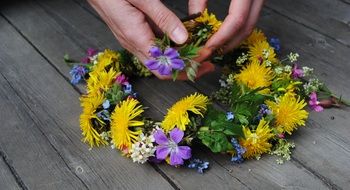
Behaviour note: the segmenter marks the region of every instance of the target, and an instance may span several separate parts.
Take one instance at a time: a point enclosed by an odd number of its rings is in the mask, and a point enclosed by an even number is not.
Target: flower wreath
[[[202,94],[196,93],[183,98],[174,104],[168,111],[161,122],[154,121],[142,115],[145,109],[139,101],[127,77],[137,76],[146,77],[151,75],[150,70],[156,70],[162,75],[172,75],[175,80],[180,71],[185,71],[189,79],[194,80],[199,64],[192,60],[210,36],[216,32],[222,23],[206,11],[198,17],[188,19],[183,22],[189,32],[189,40],[185,45],[178,47],[167,38],[158,39],[154,47],[150,49],[151,60],[146,61],[145,66],[140,61],[125,50],[117,51],[107,50],[98,53],[95,49],[88,49],[87,56],[78,63],[65,56],[65,61],[73,66],[71,71],[72,83],[76,84],[82,81],[86,81],[87,93],[81,96],[80,101],[83,109],[80,119],[80,125],[84,141],[92,147],[103,145],[108,145],[121,151],[123,155],[129,157],[134,161],[142,164],[148,161],[158,163],[164,161],[173,166],[184,165],[201,173],[209,167],[209,162],[192,158],[191,145],[195,140],[209,148],[213,153],[225,153],[230,154],[233,163],[241,163],[246,159],[259,159],[261,155],[267,153],[278,156],[277,163],[281,164],[291,158],[291,149],[296,146],[287,139],[285,135],[290,135],[301,126],[304,126],[309,114],[306,108],[308,103],[311,110],[319,112],[325,108],[333,106],[348,105],[345,101],[337,97],[322,83],[312,74],[313,69],[308,67],[300,67],[296,62],[299,55],[291,52],[285,59],[279,60],[276,55],[280,50],[280,41],[276,38],[272,38],[268,41],[264,33],[257,29],[233,52],[223,55],[217,55],[213,61],[222,65],[224,71],[220,82],[220,89],[210,98]],[[227,112],[215,109],[209,103],[214,100],[226,105]]]

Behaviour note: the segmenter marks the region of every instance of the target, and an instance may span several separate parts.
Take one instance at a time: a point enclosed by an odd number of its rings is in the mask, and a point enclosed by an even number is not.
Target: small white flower
[[[236,63],[238,65],[242,65],[248,58],[248,54],[242,53],[242,55],[237,58]]]
[[[292,71],[292,67],[290,65],[286,65],[284,68],[284,71],[287,72],[291,72]]]
[[[283,68],[281,67],[276,67],[275,69],[275,73],[278,74],[278,75],[283,73]]]
[[[310,76],[308,75],[312,74],[314,69],[312,68],[310,68],[305,66],[303,67],[302,68],[303,72],[305,76]]]
[[[225,81],[221,79],[219,79],[220,86],[223,87],[227,87],[227,85]]]
[[[132,145],[132,147],[130,151],[131,155],[130,155],[133,160],[133,162],[137,162],[142,164],[146,162],[147,161],[149,157],[154,156],[155,151],[156,149],[153,144],[153,143],[155,140],[153,136],[154,135],[147,136],[142,133],[139,136],[138,141]]]
[[[299,54],[297,53],[292,53],[292,52],[287,56],[289,60],[289,61],[293,63],[294,62],[296,62],[299,56]]]
[[[272,64],[272,62],[268,60],[267,60],[264,62],[266,66],[270,67]]]

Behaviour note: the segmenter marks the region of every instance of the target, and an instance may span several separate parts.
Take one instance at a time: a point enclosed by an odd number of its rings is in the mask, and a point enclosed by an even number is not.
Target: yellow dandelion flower
[[[253,158],[261,155],[261,154],[269,152],[272,146],[268,141],[274,136],[270,127],[269,126],[268,122],[262,119],[259,123],[258,126],[254,132],[251,131],[248,127],[244,127],[243,131],[245,136],[245,139],[240,139],[239,141],[242,147],[243,147],[247,150],[246,151],[243,155],[244,158]]]
[[[91,74],[92,73],[93,75],[94,73],[98,73],[106,69],[107,66],[111,66],[112,67],[118,72],[120,71],[120,66],[119,62],[120,58],[120,54],[118,52],[107,49],[104,52],[98,55],[97,62],[92,68]]]
[[[114,68],[110,68],[108,72],[105,70],[103,70],[97,73],[92,73],[87,81],[87,85],[88,93],[92,95],[93,95],[98,92],[102,91],[106,91],[112,86],[115,79],[120,73],[117,73]]]
[[[207,104],[208,106],[209,101],[208,97],[201,94],[196,93],[182,99],[177,102],[169,109],[167,114],[161,124],[161,127],[167,132],[171,130],[176,126],[178,128],[183,131],[186,129],[186,124],[187,126],[190,122],[190,121],[188,113],[189,111],[195,114],[199,115],[203,117],[203,115],[207,109]]]
[[[120,150],[124,150],[131,147],[132,143],[136,142],[138,135],[143,131],[139,130],[134,131],[130,128],[144,125],[144,121],[134,120],[144,112],[141,105],[139,105],[139,101],[130,97],[129,99],[125,100],[118,105],[115,109],[111,116],[111,137],[115,146]]]
[[[201,16],[195,19],[196,22],[205,24],[206,25],[210,26],[212,30],[212,34],[218,31],[218,30],[222,23],[221,21],[217,20],[216,16],[212,13],[209,14],[207,9],[205,9]]]
[[[107,142],[101,138],[99,133],[98,132],[94,127],[93,122],[92,124],[92,119],[98,119],[95,113],[97,108],[103,103],[104,99],[104,98],[103,94],[99,93],[98,93],[94,96],[83,96],[80,98],[81,104],[83,111],[80,117],[80,125],[82,132],[83,138],[84,136],[83,141],[89,143],[91,147],[96,145],[97,147],[101,144],[105,145]]]
[[[305,126],[305,121],[308,117],[308,113],[304,108],[306,105],[305,101],[300,99],[300,97],[297,98],[293,96],[287,94],[281,97],[280,97],[278,101],[276,102],[270,101],[266,101],[266,103],[269,107],[275,117],[275,124],[277,128],[278,132],[282,133],[287,132],[285,133],[291,134],[294,129],[297,129],[298,126]]]
[[[272,80],[274,76],[272,71],[270,68],[263,65],[256,61],[250,63],[242,69],[240,73],[235,75],[234,77],[238,82],[247,86],[248,88],[253,89],[259,88],[268,87],[272,84]],[[260,91],[260,93],[265,94],[269,92],[269,89],[265,89]]]
[[[274,50],[269,44],[267,41],[260,41],[255,43],[250,46],[249,47],[248,56],[249,54],[249,60],[254,62],[255,61],[262,62],[263,60],[265,64],[267,60],[268,61],[271,63],[276,63],[277,61],[276,55]]]
[[[244,40],[243,45],[252,46],[252,45],[262,41],[267,41],[267,39],[265,35],[262,31],[258,29],[254,29],[254,31],[250,34],[248,38]]]

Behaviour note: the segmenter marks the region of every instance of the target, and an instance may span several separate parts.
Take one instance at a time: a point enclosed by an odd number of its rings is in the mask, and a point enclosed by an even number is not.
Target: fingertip
[[[178,26],[171,32],[170,37],[174,42],[178,44],[182,44],[186,42],[188,37],[188,33],[184,26]]]

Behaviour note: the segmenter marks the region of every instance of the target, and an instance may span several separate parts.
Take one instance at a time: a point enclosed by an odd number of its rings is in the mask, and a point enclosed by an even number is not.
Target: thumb
[[[189,15],[195,14],[201,12],[203,12],[207,6],[207,0],[189,0],[188,5],[188,9]]]
[[[178,17],[160,2],[161,1],[155,0],[142,0],[144,1],[136,0],[130,0],[131,3],[143,12],[154,21],[154,23],[176,43],[179,44],[185,43],[188,37],[188,34],[186,29]]]

